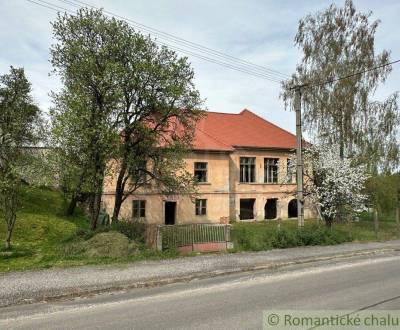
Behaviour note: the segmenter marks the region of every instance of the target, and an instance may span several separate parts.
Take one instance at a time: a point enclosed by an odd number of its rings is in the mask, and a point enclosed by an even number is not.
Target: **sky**
[[[294,39],[300,19],[306,15],[326,8],[333,2],[322,0],[283,0],[279,1],[255,0],[133,0],[86,0],[85,2],[151,27],[197,43],[222,52],[289,75],[293,73],[297,64],[301,61],[301,52],[294,46]],[[51,73],[49,49],[53,42],[50,22],[55,20],[56,12],[39,6],[25,0],[0,0],[0,74],[6,73],[11,65],[15,67],[23,67],[32,85],[34,100],[44,112],[52,106],[50,92],[59,90],[61,84],[58,77]],[[280,96],[281,89],[278,83],[252,76],[189,56],[189,60],[195,70],[195,84],[205,102],[205,108],[210,111],[238,113],[245,108],[292,132],[296,131],[294,113],[286,110]],[[383,0],[379,1],[354,0],[357,10],[373,12],[373,19],[380,19],[381,23],[376,34],[376,52],[386,49],[392,51],[392,60],[400,59],[399,25],[400,1]],[[374,98],[378,100],[384,99],[394,92],[400,90],[400,64],[398,64],[385,84],[379,88]],[[74,8],[66,4],[61,0],[46,0],[47,2],[73,10]],[[344,1],[333,1],[339,5],[343,5]]]

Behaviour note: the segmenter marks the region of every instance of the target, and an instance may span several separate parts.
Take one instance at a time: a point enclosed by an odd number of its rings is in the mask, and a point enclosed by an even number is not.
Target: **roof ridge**
[[[240,113],[230,113],[224,112],[212,111],[208,111],[208,110],[204,112],[209,113],[219,114],[230,115],[240,115]]]
[[[281,127],[258,115],[250,110],[245,108],[240,113],[241,116],[244,112],[248,112],[259,119],[281,130],[295,137],[297,136],[293,133]]]

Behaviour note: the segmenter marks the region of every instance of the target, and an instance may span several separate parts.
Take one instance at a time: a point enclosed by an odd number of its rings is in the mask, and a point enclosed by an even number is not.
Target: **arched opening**
[[[275,219],[277,216],[277,199],[275,198],[271,199],[267,199],[264,209],[265,215],[264,219]]]
[[[290,218],[297,217],[297,199],[292,199],[288,204],[288,217]]]

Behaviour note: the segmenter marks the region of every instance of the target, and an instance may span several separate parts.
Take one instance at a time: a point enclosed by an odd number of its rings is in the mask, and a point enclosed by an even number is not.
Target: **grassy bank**
[[[73,248],[86,239],[85,234],[89,232],[89,225],[85,216],[81,212],[72,217],[67,217],[62,214],[63,204],[62,196],[58,191],[25,187],[21,194],[21,205],[17,214],[17,219],[12,239],[13,247],[11,251],[4,251],[4,242],[6,227],[4,220],[0,214],[0,272],[15,271],[40,268],[46,268],[55,266],[62,267],[93,264],[120,263],[148,259],[157,259],[175,256],[174,252],[162,253],[145,248],[144,245],[137,244],[135,252],[127,256],[109,258],[111,257],[88,256],[82,253],[70,253]]]
[[[91,232],[86,218],[81,212],[72,217],[67,217],[62,214],[63,204],[62,196],[58,191],[25,187],[21,195],[21,204],[17,216],[17,220],[13,237],[13,248],[10,252],[3,249],[6,230],[5,221],[0,217],[0,272],[15,271],[53,267],[60,267],[114,263],[123,263],[141,260],[169,258],[178,256],[175,251],[159,252],[146,248],[144,244],[135,238],[131,231],[125,224],[115,228],[105,229],[111,232],[106,235],[94,237],[96,233]],[[306,221],[304,230],[298,232],[296,220],[287,220],[280,222],[282,227],[278,228],[278,222],[272,221],[257,223],[233,223],[232,236],[235,246],[234,251],[255,251],[306,245],[329,245],[352,241],[370,241],[377,240],[372,219],[369,215],[365,214],[360,221],[351,225],[343,224],[334,225],[333,229],[327,229],[323,224],[319,224],[315,221]],[[389,216],[381,219],[378,240],[387,240],[397,238],[397,230],[394,218]],[[105,257],[102,252],[112,256]],[[122,252],[118,253],[118,245]],[[105,230],[100,228],[97,233]],[[121,237],[120,232],[126,236]]]

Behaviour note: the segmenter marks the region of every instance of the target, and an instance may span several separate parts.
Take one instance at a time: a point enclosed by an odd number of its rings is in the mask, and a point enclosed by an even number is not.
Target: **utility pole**
[[[395,216],[397,227],[398,235],[400,235],[400,185],[397,190],[397,195],[396,212],[396,216]]]
[[[297,148],[296,148],[297,166],[297,209],[298,227],[300,228],[304,227],[304,207],[303,184],[303,168],[302,145],[302,132],[301,109],[301,86],[296,86],[295,89],[294,109],[296,114],[296,130]]]

